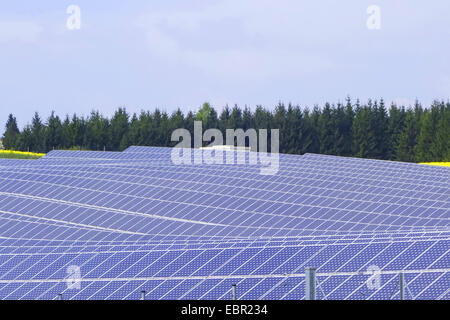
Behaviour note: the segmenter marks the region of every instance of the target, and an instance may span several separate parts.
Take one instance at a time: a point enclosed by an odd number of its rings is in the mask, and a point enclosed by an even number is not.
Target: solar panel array
[[[56,299],[60,293],[66,299],[138,299],[144,290],[148,299],[231,299],[231,284],[237,284],[238,299],[305,299],[305,267],[317,267],[318,299],[398,299],[399,272],[404,274],[409,299],[450,299],[450,172],[448,168],[394,162],[315,155],[280,155],[279,170],[275,175],[261,175],[262,164],[173,164],[170,148],[131,147],[123,152],[52,151],[40,160],[0,160],[0,299]],[[191,156],[203,154],[206,150],[195,150]],[[248,161],[250,153],[242,152]]]

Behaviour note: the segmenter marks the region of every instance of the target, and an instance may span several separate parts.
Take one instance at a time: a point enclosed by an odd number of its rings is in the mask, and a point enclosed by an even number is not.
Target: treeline
[[[53,112],[44,122],[37,112],[28,126],[20,130],[15,117],[11,114],[8,119],[3,137],[3,144],[6,149],[37,152],[47,152],[53,149],[74,149],[120,151],[132,145],[149,146],[173,146],[177,143],[171,141],[171,133],[178,128],[186,128],[193,134],[194,121],[199,120],[203,122],[203,130],[216,127],[225,133],[226,128],[259,129],[280,129],[280,152],[297,154],[312,153],[414,162],[437,161],[450,161],[450,103],[436,101],[430,106],[424,109],[418,102],[413,106],[408,108],[392,105],[387,108],[383,100],[353,103],[347,98],[346,103],[326,104],[321,108],[305,109],[298,106],[280,104],[272,111],[259,106],[254,111],[236,106],[232,108],[226,107],[219,113],[206,102],[197,112],[184,113],[178,110],[171,114],[156,109],[152,112],[146,111],[130,115],[125,108],[119,108],[111,118],[104,117],[97,111],[93,112],[87,117],[80,117],[75,114],[62,119]]]

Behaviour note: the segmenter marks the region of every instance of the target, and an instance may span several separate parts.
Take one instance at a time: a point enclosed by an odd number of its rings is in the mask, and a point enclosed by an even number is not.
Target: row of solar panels
[[[447,209],[449,196],[445,194],[436,195],[437,200],[414,199],[401,196],[373,196],[367,189],[363,200],[356,198],[363,193],[347,192],[347,199],[331,192],[326,186],[312,190],[306,186],[283,186],[287,191],[270,189],[270,187],[278,187],[283,184],[271,185],[266,188],[239,187],[245,182],[238,179],[229,182],[229,186],[223,186],[227,180],[221,186],[220,181],[207,183],[185,179],[178,173],[179,179],[169,178],[155,178],[150,176],[147,178],[118,176],[110,177],[103,173],[87,173],[89,177],[81,177],[72,171],[66,174],[55,174],[53,169],[49,169],[47,174],[38,171],[34,174],[24,173],[19,170],[9,173],[3,170],[4,194],[14,193],[26,183],[31,192],[25,191],[26,195],[36,197],[35,200],[39,200],[41,195],[51,188],[59,197],[49,199],[63,200],[76,194],[75,200],[88,198],[96,206],[98,198],[108,199],[111,208],[120,209],[131,203],[157,211],[159,207],[167,207],[163,210],[170,211],[170,207],[180,203],[192,205],[205,210],[216,208],[223,210],[244,211],[254,214],[260,208],[264,208],[262,214],[284,215],[299,219],[303,213],[308,218],[332,220],[331,217],[339,210],[341,214],[356,219],[358,223],[364,224],[359,215],[367,213],[364,218],[371,227],[377,227],[380,221],[389,226],[394,225],[408,226],[421,225],[432,226],[447,225],[448,221]],[[119,202],[116,208],[111,193]],[[417,219],[426,219],[425,223],[417,223]],[[339,192],[345,195],[345,190]],[[49,198],[41,197],[44,201]],[[187,212],[185,207],[182,212]],[[116,192],[120,189],[120,195]]]
[[[56,298],[60,292],[67,298],[137,298],[143,289],[153,299],[208,298],[229,298],[231,283],[237,283],[241,298],[268,298],[301,299],[304,292],[304,268],[311,265],[318,268],[321,292],[319,298],[338,299],[395,298],[398,273],[405,271],[411,298],[449,299],[449,171],[425,166],[312,155],[298,156],[280,155],[280,171],[273,177],[259,175],[259,165],[174,165],[170,159],[170,149],[131,147],[123,153],[54,151],[39,161],[0,161],[0,274],[0,298]],[[366,270],[375,266],[381,270],[379,286],[372,287],[366,282],[373,278]],[[79,267],[81,281],[78,287],[77,281],[67,267]]]
[[[450,243],[448,239],[434,240],[427,240],[345,244],[340,243],[326,244],[273,246],[269,244],[262,246],[250,246],[240,245],[221,248],[203,248],[153,249],[151,245],[138,248],[134,246],[123,246],[119,248],[104,246],[99,250],[91,248],[86,249],[67,247],[59,248],[58,252],[40,252],[46,250],[38,250],[34,252],[2,252],[1,274],[0,280],[53,279],[60,279],[66,276],[64,266],[77,265],[88,268],[83,277],[90,278],[113,278],[186,277],[195,276],[200,277],[262,275],[276,274],[280,275],[302,273],[307,260],[309,265],[315,265],[319,273],[356,272],[364,272],[370,265],[376,265],[384,271],[422,271],[430,269],[443,271],[448,265],[448,257],[446,253]]]
[[[65,299],[99,300],[110,299],[117,300],[126,299],[141,300],[141,291],[146,292],[146,298],[154,300],[163,299],[167,300],[186,299],[191,300],[204,299],[211,300],[232,298],[231,286],[237,284],[237,298],[245,300],[253,299],[286,300],[299,300],[305,298],[304,288],[305,282],[303,275],[288,277],[269,277],[257,278],[242,277],[210,279],[158,280],[109,279],[83,282],[80,289],[69,289],[72,284],[68,285],[65,281],[59,282],[30,282],[0,283],[0,295],[6,299]],[[398,299],[398,275],[392,274],[381,274],[380,279],[381,286],[376,290],[369,289],[366,285],[366,276],[359,275],[347,276],[325,276],[319,275],[317,279],[320,284],[320,289],[317,294],[317,299],[353,299],[357,300],[366,299]],[[408,284],[406,299],[421,299],[446,300],[450,299],[448,284],[450,280],[449,273],[432,272],[428,273],[409,273],[405,276],[405,280]]]
[[[290,281],[294,278],[300,278],[306,266],[310,265],[319,266],[317,272],[328,280],[322,284],[326,287],[338,278],[350,285],[357,278],[366,282],[370,280],[370,274],[364,273],[374,266],[384,271],[381,276],[386,280],[395,278],[399,269],[405,272],[412,283],[423,275],[432,276],[432,282],[415,283],[412,292],[415,298],[436,298],[448,291],[448,250],[449,240],[407,241],[373,243],[296,246],[219,248],[215,249],[141,250],[123,248],[101,252],[78,252],[76,248],[66,248],[65,253],[18,253],[2,254],[1,274],[0,283],[8,284],[3,290],[13,287],[26,288],[44,286],[50,282],[55,290],[60,283],[73,280],[67,268],[71,266],[78,266],[83,272],[79,290],[68,287],[64,290],[65,298],[88,298],[92,288],[87,289],[90,282],[108,285],[109,289],[102,294],[110,293],[124,282],[131,282],[138,278],[142,282],[154,282],[180,284],[189,280],[200,283],[210,279],[223,280],[227,279],[232,280],[251,278]],[[260,287],[250,288],[248,294],[256,298],[265,293]],[[378,288],[370,290],[361,284],[353,289],[377,295]],[[205,286],[197,289],[200,298],[212,288]],[[421,296],[423,290],[435,283],[429,295]],[[174,288],[169,286],[156,298],[162,298]],[[396,282],[384,283],[391,290],[395,288]],[[338,291],[334,294],[349,295],[348,290]],[[329,298],[342,298],[346,297],[332,295],[330,286]],[[148,287],[136,287],[135,292],[139,289],[150,291]],[[51,291],[55,299],[58,291]],[[5,297],[0,289],[0,295]],[[447,279],[447,282],[438,280]]]

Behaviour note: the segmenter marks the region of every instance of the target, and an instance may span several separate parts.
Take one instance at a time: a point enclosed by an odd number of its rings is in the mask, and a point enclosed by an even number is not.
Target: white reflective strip
[[[166,280],[197,280],[220,279],[232,279],[251,278],[255,279],[264,278],[282,278],[301,277],[305,277],[305,273],[293,274],[270,274],[258,275],[254,274],[248,275],[229,275],[221,276],[223,275],[211,276],[190,276],[168,277],[147,277],[125,278],[83,278],[79,281],[86,282],[134,281]],[[443,273],[450,272],[450,268],[446,268],[444,269],[429,269],[407,270],[400,270],[380,271],[380,274],[395,275],[401,272],[405,274],[428,273]],[[0,283],[8,284],[9,283],[53,283],[66,282],[68,279],[18,279],[14,280],[0,280]],[[329,276],[345,276],[368,275],[374,274],[370,272],[330,272],[328,273],[317,273],[316,277]]]

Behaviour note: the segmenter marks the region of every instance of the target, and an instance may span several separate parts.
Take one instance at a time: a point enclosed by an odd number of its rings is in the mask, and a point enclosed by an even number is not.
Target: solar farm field
[[[315,267],[317,278],[317,299],[399,299],[399,276],[404,277],[406,299],[450,299],[450,168],[434,166],[309,154],[302,155],[280,155],[279,170],[275,175],[260,175],[261,164],[172,164],[170,148],[132,147],[122,152],[53,151],[37,161],[0,159],[0,299],[140,299],[142,290],[148,299],[231,299],[232,285],[236,285],[237,299],[305,299],[305,269]]]

